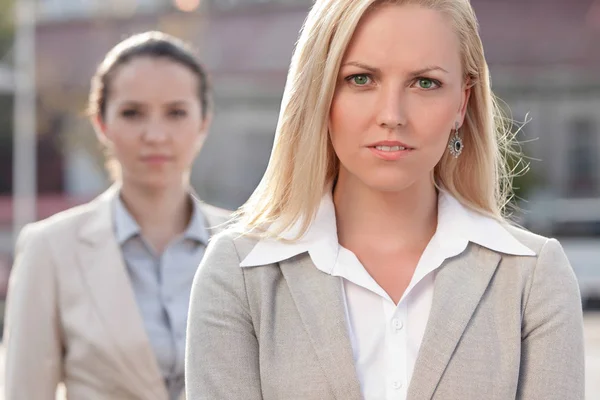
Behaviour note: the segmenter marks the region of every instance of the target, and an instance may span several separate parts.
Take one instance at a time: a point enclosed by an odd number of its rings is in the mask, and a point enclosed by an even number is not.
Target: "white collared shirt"
[[[447,193],[441,191],[438,200],[438,222],[436,232],[424,251],[418,263],[411,281],[398,304],[394,303],[390,297],[370,275],[352,252],[340,246],[338,242],[334,204],[330,193],[323,197],[315,218],[304,235],[298,241],[291,243],[269,239],[261,240],[241,263],[241,267],[252,267],[280,262],[307,251],[316,267],[327,274],[341,277],[345,303],[349,333],[354,356],[355,365],[364,400],[396,400],[405,399],[431,308],[436,273],[446,259],[459,255],[472,242],[497,252],[514,255],[535,256],[534,252],[519,242],[497,221],[469,210]],[[284,238],[293,238],[298,228],[298,224],[283,234]]]

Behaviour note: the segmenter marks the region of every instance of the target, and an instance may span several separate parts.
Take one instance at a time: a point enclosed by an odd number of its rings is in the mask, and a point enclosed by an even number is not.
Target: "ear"
[[[455,121],[459,122],[459,127],[463,125],[471,93],[472,85],[468,77],[465,83],[464,82],[463,88],[461,94],[461,105],[458,111],[457,120]]]
[[[109,145],[111,141],[107,135],[106,124],[102,118],[99,114],[92,117],[92,124],[97,137],[99,141],[105,145]]]
[[[207,136],[212,123],[213,117],[212,113],[208,113],[204,118],[201,124],[196,144],[197,146],[197,150],[199,151],[203,145],[205,140]]]

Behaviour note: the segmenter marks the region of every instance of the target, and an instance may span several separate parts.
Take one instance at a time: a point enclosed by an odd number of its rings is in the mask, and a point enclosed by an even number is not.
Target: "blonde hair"
[[[476,16],[468,0],[317,0],[304,23],[292,58],[282,102],[272,153],[264,176],[252,195],[236,214],[237,222],[235,228],[245,234],[255,234],[281,238],[281,233],[299,223],[298,238],[304,233],[312,221],[327,187],[332,183],[338,174],[339,164],[328,134],[328,118],[340,66],[346,49],[361,18],[375,7],[385,4],[414,4],[442,12],[452,21],[459,40],[465,80],[472,88],[461,133],[465,149],[457,160],[446,152],[434,170],[434,181],[437,187],[446,190],[468,208],[500,220],[505,206],[510,199],[511,175],[505,159],[512,151],[513,136],[491,91],[489,73],[478,31]]]

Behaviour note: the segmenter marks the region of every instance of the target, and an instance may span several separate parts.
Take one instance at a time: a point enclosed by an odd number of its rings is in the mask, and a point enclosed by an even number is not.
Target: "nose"
[[[381,127],[389,129],[395,129],[406,124],[406,106],[402,91],[396,87],[388,87],[381,90],[378,100],[377,115],[376,122]]]
[[[167,128],[162,124],[156,121],[150,121],[145,128],[143,134],[143,139],[148,142],[157,143],[162,142],[166,140],[168,136]]]

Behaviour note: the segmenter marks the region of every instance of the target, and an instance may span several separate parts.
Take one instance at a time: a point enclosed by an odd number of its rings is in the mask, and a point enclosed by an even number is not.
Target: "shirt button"
[[[402,388],[403,386],[402,382],[398,381],[394,381],[392,385],[392,387],[396,390],[398,390]]]
[[[392,321],[392,327],[395,333],[397,333],[403,329],[403,324],[402,320],[395,318]]]

